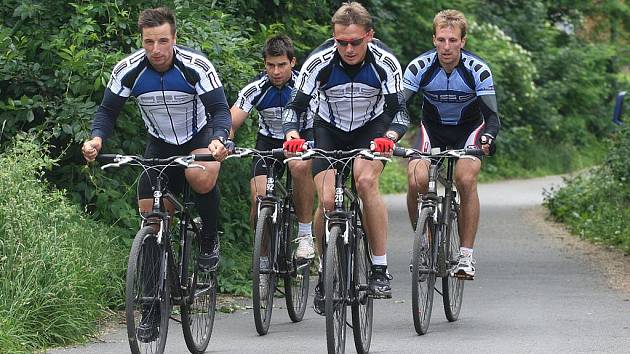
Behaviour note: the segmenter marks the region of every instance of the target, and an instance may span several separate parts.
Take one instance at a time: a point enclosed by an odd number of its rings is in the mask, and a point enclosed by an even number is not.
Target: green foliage
[[[548,192],[545,199],[545,204],[555,219],[568,224],[571,230],[582,237],[617,247],[630,255],[630,190],[628,166],[630,162],[630,129],[626,128],[613,138],[610,151],[604,163],[588,172],[573,178],[565,180],[566,185],[559,189]]]
[[[122,301],[124,261],[119,237],[121,230],[107,226],[89,219],[59,191],[50,188],[42,176],[43,169],[55,168],[55,161],[47,157],[45,147],[20,136],[6,153],[0,156],[0,247],[0,347],[3,353],[20,353],[54,345],[61,345],[84,340],[86,335],[96,333],[96,320],[105,317],[107,307],[119,307]]]

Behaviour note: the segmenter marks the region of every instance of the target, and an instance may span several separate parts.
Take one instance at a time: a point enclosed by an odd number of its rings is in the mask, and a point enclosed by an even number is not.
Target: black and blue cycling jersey
[[[284,139],[284,134],[282,128],[282,114],[291,97],[298,74],[298,72],[294,70],[290,79],[281,87],[274,86],[266,72],[262,72],[239,92],[237,101],[235,103],[236,107],[248,113],[255,107],[259,114],[259,134],[276,139]],[[299,126],[300,132],[313,127],[311,108],[304,115],[300,117]]]
[[[164,72],[153,70],[143,48],[120,61],[114,68],[101,104],[95,116],[92,126],[92,135],[105,139],[112,133],[117,118],[126,100],[130,97],[135,97],[146,127],[151,135],[169,144],[181,145],[189,141],[208,124],[213,128],[213,135],[227,138],[231,123],[228,105],[221,82],[213,66],[205,56],[188,48],[174,46],[173,64],[170,69]]]
[[[423,97],[422,109],[423,113],[423,122],[434,126],[438,124],[454,126],[459,125],[473,125],[485,121],[485,132],[495,137],[498,133],[500,125],[496,107],[488,107],[479,97],[493,95],[492,102],[496,102],[493,78],[489,67],[483,60],[468,51],[462,50],[460,61],[451,73],[447,73],[439,63],[437,51],[433,49],[424,53],[412,60],[405,70],[403,84],[404,88],[413,92],[421,92]]]

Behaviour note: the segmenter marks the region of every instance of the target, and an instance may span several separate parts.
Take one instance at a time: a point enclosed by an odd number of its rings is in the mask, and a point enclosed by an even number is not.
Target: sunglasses
[[[364,39],[369,33],[370,32],[366,32],[362,37],[356,39],[350,40],[341,40],[337,38],[334,38],[338,46],[345,47],[351,45],[354,47],[358,46],[362,44]]]

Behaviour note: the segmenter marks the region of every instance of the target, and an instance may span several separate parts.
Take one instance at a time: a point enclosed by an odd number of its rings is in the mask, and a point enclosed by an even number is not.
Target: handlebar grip
[[[117,154],[100,154],[96,156],[96,160],[97,160],[100,162],[107,162],[105,163],[113,162]]]
[[[407,153],[407,149],[402,147],[396,146],[395,146],[393,150],[393,155],[396,156],[401,157],[405,157]]]
[[[215,159],[213,155],[209,154],[194,154],[194,160],[197,161],[215,161]]]
[[[484,155],[484,153],[482,149],[474,148],[467,148],[469,147],[465,148],[465,153],[466,155],[470,155],[478,157],[480,157]]]
[[[285,150],[282,148],[276,148],[271,150],[273,158],[280,160],[283,160],[285,157]]]

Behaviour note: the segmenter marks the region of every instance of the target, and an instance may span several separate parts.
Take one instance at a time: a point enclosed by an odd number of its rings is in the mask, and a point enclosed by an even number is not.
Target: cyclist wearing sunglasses
[[[404,74],[404,91],[407,102],[416,92],[422,93],[422,104],[423,116],[416,148],[427,152],[436,147],[443,149],[448,147],[458,149],[470,146],[477,146],[483,149],[486,155],[493,153],[495,139],[499,131],[500,123],[492,74],[487,64],[478,57],[463,49],[466,42],[467,23],[463,14],[455,10],[443,10],[435,16],[433,24],[434,31],[433,40],[435,48],[418,56],[407,67]],[[474,241],[479,219],[479,201],[477,191],[477,179],[481,166],[481,161],[476,158],[459,160],[456,165],[455,180],[460,199],[461,207],[459,229],[461,246],[458,265],[455,271],[458,276],[469,279],[473,278],[475,274],[474,262],[472,257]],[[410,161],[408,168],[408,185],[407,204],[412,226],[415,227],[417,215],[417,194],[426,192],[428,188],[428,161],[420,159]]]
[[[396,57],[379,41],[375,39],[371,16],[363,6],[357,2],[343,3],[332,18],[333,38],[328,40],[315,50],[303,65],[296,83],[296,92],[283,113],[283,126],[286,140],[285,149],[291,152],[302,151],[304,141],[299,133],[298,117],[307,110],[312,99],[318,100],[318,107],[314,120],[314,141],[317,148],[329,150],[346,150],[356,148],[369,148],[372,142],[376,151],[388,153],[407,128],[408,118],[402,95],[402,71]],[[379,189],[379,178],[385,165],[380,161],[358,160],[354,164],[354,175],[357,191],[363,203],[365,218],[364,222],[373,256],[373,265],[370,276],[370,290],[375,297],[391,297],[386,254],[388,217]],[[317,158],[313,163],[313,171],[319,203],[314,220],[314,229],[320,254],[324,232],[323,211],[333,209],[334,195],[334,173],[327,162]],[[323,308],[323,287],[320,281],[315,290],[315,309],[319,314]]]

